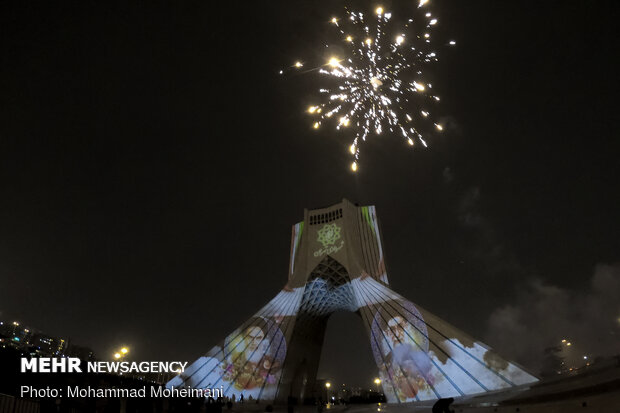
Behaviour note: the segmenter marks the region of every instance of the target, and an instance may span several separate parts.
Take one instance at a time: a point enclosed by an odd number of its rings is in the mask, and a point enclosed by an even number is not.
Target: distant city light
[[[330,388],[331,387],[331,383],[330,382],[326,382],[325,385],[326,388]]]

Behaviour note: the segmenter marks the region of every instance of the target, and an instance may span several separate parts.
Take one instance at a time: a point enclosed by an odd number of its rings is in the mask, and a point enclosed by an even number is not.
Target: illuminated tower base
[[[223,388],[225,396],[266,401],[284,403],[292,399],[301,402],[311,397],[315,382],[327,320],[335,310],[344,310],[357,313],[365,325],[385,396],[390,403],[408,402],[469,395],[508,388],[537,381],[535,377],[497,355],[488,347],[404,298],[389,288],[379,227],[374,206],[358,207],[344,199],[338,204],[323,209],[305,210],[303,221],[293,226],[288,281],[285,286],[269,303],[181,374],[169,382],[167,386],[189,386],[195,388]]]

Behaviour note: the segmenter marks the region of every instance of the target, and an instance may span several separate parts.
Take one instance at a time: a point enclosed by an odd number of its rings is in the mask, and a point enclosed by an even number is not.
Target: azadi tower
[[[374,206],[357,206],[344,199],[338,204],[326,208],[304,211],[304,220],[293,226],[292,233],[288,281],[282,290],[252,317],[168,383],[168,387],[223,388],[226,395],[285,404],[291,397],[300,402],[312,396],[328,317],[336,310],[345,310],[358,314],[366,329],[385,395],[390,404],[469,395],[510,388],[538,380],[516,365],[501,358],[488,347],[401,296],[390,288],[386,270],[379,226]]]

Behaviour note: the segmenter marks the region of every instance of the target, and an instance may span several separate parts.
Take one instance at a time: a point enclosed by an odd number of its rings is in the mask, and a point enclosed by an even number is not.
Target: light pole
[[[379,389],[380,383],[381,385],[381,380],[378,378],[376,378],[375,377],[374,382],[376,386],[376,390],[379,395],[381,394]]]
[[[127,347],[123,347],[116,351],[113,356],[115,360],[122,361],[129,353],[129,348]],[[122,375],[122,372],[118,374]]]
[[[121,361],[126,357],[128,356],[129,352],[129,348],[125,346],[124,346],[119,349],[119,350],[115,352],[113,356],[115,360]],[[123,374],[120,370],[118,374],[122,376]]]
[[[326,391],[327,405],[329,405],[330,399],[330,394],[329,392],[331,385],[330,381],[325,383]]]

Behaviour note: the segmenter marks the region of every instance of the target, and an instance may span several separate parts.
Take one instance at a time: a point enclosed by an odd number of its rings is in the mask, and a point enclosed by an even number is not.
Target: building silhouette
[[[24,356],[39,357],[77,357],[84,361],[95,361],[95,356],[93,350],[88,347],[81,346],[73,344],[69,339],[49,335],[40,331],[27,328],[17,321],[9,322],[0,321],[0,348],[4,349],[8,348],[20,351]]]

